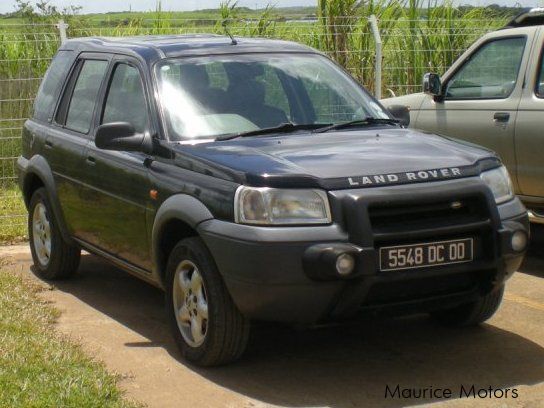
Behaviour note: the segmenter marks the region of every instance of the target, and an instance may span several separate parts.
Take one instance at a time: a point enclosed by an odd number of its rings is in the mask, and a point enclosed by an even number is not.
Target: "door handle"
[[[509,121],[510,117],[510,113],[504,112],[496,112],[494,115],[494,122],[499,123],[505,123]]]
[[[45,148],[48,149],[52,149],[54,145],[53,144],[50,140],[46,140],[45,143]]]
[[[87,156],[86,162],[88,162],[86,163],[90,165],[94,165],[96,164],[96,160],[94,156]]]

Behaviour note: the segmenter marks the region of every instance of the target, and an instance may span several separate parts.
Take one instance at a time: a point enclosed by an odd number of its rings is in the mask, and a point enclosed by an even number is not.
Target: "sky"
[[[51,0],[50,3],[62,8],[72,5],[83,6],[82,13],[97,13],[111,11],[123,11],[128,10],[130,6],[133,11],[146,11],[155,10],[156,0]],[[195,10],[209,8],[217,8],[222,0],[162,0],[162,6],[164,11],[176,11]],[[296,6],[311,6],[316,5],[317,0],[239,0],[238,5],[253,8],[260,8],[265,6],[270,3],[279,7]],[[495,4],[506,5],[514,5],[519,4],[525,7],[541,5],[544,5],[544,0],[455,0],[455,3],[477,5]],[[0,0],[0,13],[4,13],[14,11],[15,0]]]

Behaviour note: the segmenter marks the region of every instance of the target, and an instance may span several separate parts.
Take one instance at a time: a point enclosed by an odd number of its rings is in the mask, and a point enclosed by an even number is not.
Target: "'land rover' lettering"
[[[435,180],[460,177],[463,175],[461,168],[456,167],[452,168],[447,168],[417,171],[413,172],[374,175],[353,177],[348,177],[348,182],[350,186],[382,185],[393,184],[399,184],[405,182],[413,182]]]

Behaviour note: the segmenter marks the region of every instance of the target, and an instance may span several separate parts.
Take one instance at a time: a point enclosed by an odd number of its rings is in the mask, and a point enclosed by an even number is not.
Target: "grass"
[[[0,193],[0,219],[1,223],[0,232],[0,243],[5,244],[11,243],[27,239],[26,210],[20,191],[14,184],[3,189]]]
[[[18,276],[0,269],[0,407],[132,407],[136,405],[124,399],[116,384],[116,378],[105,370],[103,365],[92,360],[83,353],[80,347],[59,336],[55,331],[53,325],[58,312],[39,297],[39,293],[43,288]]]

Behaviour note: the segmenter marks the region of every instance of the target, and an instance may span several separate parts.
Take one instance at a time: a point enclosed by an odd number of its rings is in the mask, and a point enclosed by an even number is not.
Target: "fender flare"
[[[170,221],[175,220],[181,221],[188,225],[192,229],[196,230],[197,226],[204,221],[215,218],[207,207],[200,201],[196,198],[190,195],[181,193],[171,196],[163,202],[156,213],[152,228],[151,239],[153,274],[157,282],[163,283],[163,274],[166,263],[160,246],[161,236],[165,227]]]
[[[52,207],[55,218],[57,221],[59,229],[64,240],[69,243],[73,243],[73,241],[66,224],[64,216],[57,193],[57,190],[52,170],[44,157],[39,155],[35,155],[29,160],[20,157],[17,164],[22,177],[21,187],[25,200],[25,204],[28,206],[26,195],[29,183],[32,177],[36,177],[40,179],[46,190],[49,201]]]

